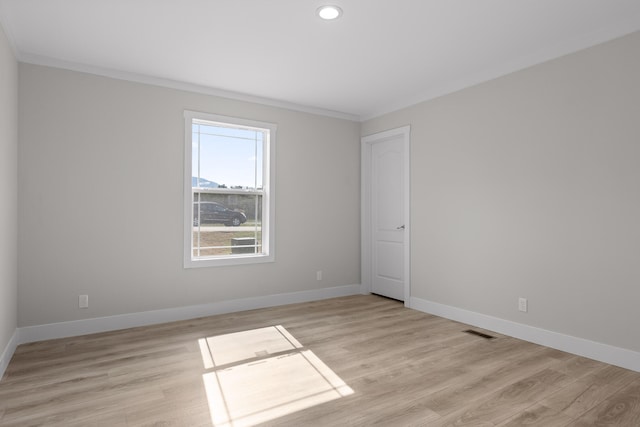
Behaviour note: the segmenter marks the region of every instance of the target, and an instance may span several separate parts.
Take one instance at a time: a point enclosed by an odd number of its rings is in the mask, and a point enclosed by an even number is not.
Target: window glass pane
[[[262,241],[262,195],[234,194],[215,194],[194,192],[194,205],[192,257],[196,258],[223,255],[248,254],[263,254]]]
[[[252,189],[262,188],[263,146],[264,132],[260,130],[236,129],[198,124],[193,124],[192,143],[192,177],[194,187],[207,188]]]

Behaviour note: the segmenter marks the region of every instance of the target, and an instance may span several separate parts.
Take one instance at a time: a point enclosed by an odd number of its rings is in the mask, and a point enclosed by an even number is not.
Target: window
[[[184,244],[184,268],[264,262],[274,261],[274,198],[273,189],[275,138],[276,126],[272,124],[196,112],[185,111]]]

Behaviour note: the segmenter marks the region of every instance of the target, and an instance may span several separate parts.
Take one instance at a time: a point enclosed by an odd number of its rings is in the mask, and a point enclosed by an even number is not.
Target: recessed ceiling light
[[[339,7],[331,5],[325,5],[317,9],[317,13],[322,19],[329,20],[333,20],[338,18],[342,15],[342,11]]]

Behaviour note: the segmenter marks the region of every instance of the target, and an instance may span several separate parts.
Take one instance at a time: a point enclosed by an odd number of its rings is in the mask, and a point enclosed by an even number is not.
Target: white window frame
[[[183,210],[184,230],[184,268],[225,266],[275,262],[275,153],[277,124],[214,114],[184,110],[185,125]],[[194,259],[192,250],[193,228],[192,153],[192,124],[194,119],[208,121],[225,125],[263,129],[269,131],[269,135],[263,147],[262,236],[262,253],[254,254],[239,254],[214,256]]]

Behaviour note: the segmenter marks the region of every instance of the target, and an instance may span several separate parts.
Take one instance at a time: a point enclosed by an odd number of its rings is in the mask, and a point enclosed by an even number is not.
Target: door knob
[[[405,229],[405,225],[403,225],[396,228],[398,230],[402,229],[403,230]]]

